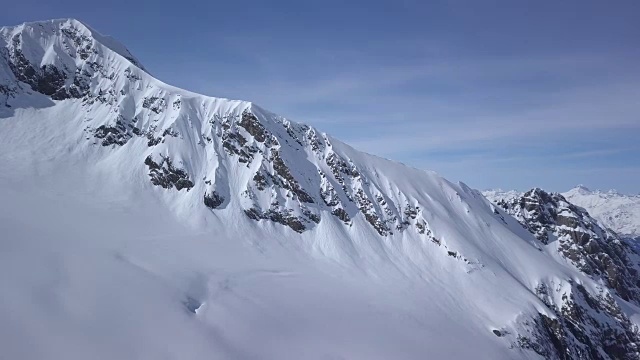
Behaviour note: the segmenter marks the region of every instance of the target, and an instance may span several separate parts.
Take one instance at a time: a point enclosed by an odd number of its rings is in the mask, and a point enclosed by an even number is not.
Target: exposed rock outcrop
[[[170,158],[161,156],[162,159],[159,163],[154,161],[152,157],[148,156],[144,162],[147,166],[149,170],[149,175],[153,184],[168,189],[174,188],[178,190],[186,189],[187,191],[191,189],[194,184],[189,178],[185,170],[175,167]]]
[[[532,189],[520,197],[511,199],[497,199],[495,203],[513,216],[543,244],[549,245],[557,241],[557,250],[559,254],[566,258],[581,271],[590,276],[604,279],[609,287],[624,299],[640,304],[640,258],[634,250],[614,233],[601,227],[585,210],[570,203],[560,194],[546,192],[540,189]]]

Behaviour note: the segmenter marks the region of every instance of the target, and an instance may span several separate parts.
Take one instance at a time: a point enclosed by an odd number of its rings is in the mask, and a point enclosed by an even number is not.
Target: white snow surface
[[[116,89],[104,101],[90,104],[77,99],[54,101],[19,84],[21,91],[0,113],[0,290],[0,358],[15,359],[434,359],[471,358],[504,359],[540,358],[535,353],[512,346],[521,330],[520,320],[543,314],[555,316],[532,292],[542,282],[561,286],[571,279],[594,291],[607,290],[537,246],[534,238],[506,213],[504,222],[494,216],[495,207],[479,193],[461,183],[452,183],[434,173],[419,170],[361,152],[317,130],[279,117],[249,102],[208,97],[166,85],[132,63],[128,50],[74,20],[57,20],[0,29],[0,47],[8,46],[11,35],[20,34],[29,42],[28,58],[40,64],[64,64],[73,70],[92,60],[101,64],[107,76],[96,74],[91,79],[91,93],[98,98],[104,89]],[[323,205],[314,206],[322,221],[301,233],[267,220],[253,221],[243,213],[251,201],[259,205],[274,200],[259,192],[253,200],[244,196],[263,155],[244,165],[224,152],[211,119],[232,118],[251,110],[266,129],[280,140],[282,157],[306,190],[318,200],[320,168],[337,190],[338,186],[323,160],[333,152],[357,168],[363,182],[347,182],[347,187],[381,195],[399,216],[404,203],[418,206],[430,232],[442,245],[411,229],[381,237],[360,212],[339,195],[353,219],[351,226],[341,222]],[[141,129],[173,129],[181,134],[150,148],[146,138],[134,137],[122,146],[99,146],[85,129],[113,122],[117,114],[136,119]],[[161,154],[172,158],[195,182],[190,191],[161,188],[150,183],[144,158]],[[61,24],[70,25],[91,37],[98,51],[85,60],[67,56],[57,30]],[[213,180],[216,189],[228,198],[223,208],[211,211],[201,203],[206,179]],[[287,128],[306,137],[315,134],[322,150],[314,152],[307,142],[286,144]],[[151,96],[163,99],[164,111],[158,114],[140,105]],[[293,198],[271,194],[298,212]],[[10,69],[0,69],[0,76],[11,77]],[[499,329],[508,335],[497,337],[491,330]],[[468,260],[447,255],[451,250]]]

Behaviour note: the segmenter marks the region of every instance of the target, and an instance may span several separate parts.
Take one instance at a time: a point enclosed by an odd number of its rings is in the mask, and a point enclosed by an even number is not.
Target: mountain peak
[[[576,186],[575,189],[579,191],[587,192],[591,192],[591,190],[586,186],[582,184],[580,184]]]
[[[597,190],[595,191],[585,191],[579,188],[575,188],[563,194],[567,199],[579,206],[583,207],[589,211],[589,213],[600,221],[607,227],[612,229],[625,238],[640,238],[640,199],[639,195],[630,195],[622,194],[615,190],[610,190],[605,192]]]
[[[116,53],[141,69],[146,71],[143,66],[124,45],[111,37],[100,33],[81,21],[72,18],[57,19],[29,22],[14,26],[7,26],[0,28],[0,45],[10,44],[23,51],[28,60],[40,60],[42,66],[54,61],[60,49],[82,51],[76,47],[83,46],[86,52],[97,48],[97,44],[101,45],[107,49]]]
[[[599,191],[593,191],[585,185],[579,184],[573,188],[563,194],[572,195],[572,194],[579,195],[587,195],[596,193]]]
[[[307,125],[296,123],[245,101],[202,96],[158,81],[128,58],[130,53],[76,19],[50,20],[0,29],[0,199],[10,198],[0,215],[0,229],[7,229],[5,215],[14,213],[14,207],[39,214],[36,220],[50,221],[54,230],[41,237],[28,232],[11,242],[13,262],[0,261],[0,264],[28,264],[21,273],[42,274],[45,278],[24,283],[54,284],[55,289],[35,290],[11,283],[3,288],[18,296],[12,304],[25,304],[19,313],[29,313],[33,294],[55,294],[79,296],[75,304],[100,298],[91,291],[66,292],[66,274],[56,271],[53,278],[47,277],[51,264],[82,264],[77,273],[89,270],[103,276],[112,274],[103,270],[103,259],[113,259],[113,273],[145,275],[158,286],[132,285],[131,289],[142,289],[140,297],[134,299],[120,296],[130,293],[115,280],[121,293],[106,291],[129,320],[132,304],[152,304],[158,298],[180,316],[179,322],[149,323],[145,315],[140,332],[152,328],[176,329],[172,324],[200,324],[207,332],[203,338],[209,344],[211,319],[222,320],[217,312],[226,297],[231,303],[249,307],[242,314],[256,314],[261,320],[265,309],[277,309],[270,330],[293,328],[280,322],[279,312],[302,311],[290,319],[307,321],[308,308],[339,309],[347,296],[333,297],[340,305],[322,301],[316,306],[316,294],[324,296],[326,288],[335,288],[298,265],[317,256],[323,270],[345,271],[336,274],[362,273],[376,299],[371,307],[377,315],[405,312],[401,297],[418,306],[406,319],[424,332],[417,335],[417,345],[442,332],[442,324],[454,326],[444,334],[446,339],[456,339],[461,344],[442,344],[437,338],[405,358],[419,358],[433,350],[432,344],[443,347],[437,358],[467,358],[474,354],[452,355],[451,349],[468,348],[468,340],[479,339],[503,356],[490,358],[527,357],[533,353],[549,358],[579,358],[587,350],[594,354],[625,354],[636,349],[625,344],[640,343],[629,329],[629,321],[610,293],[636,301],[635,287],[625,294],[624,285],[637,279],[623,270],[626,252],[622,247],[609,247],[612,260],[597,258],[597,250],[608,246],[605,236],[585,214],[558,195],[530,189],[528,197],[503,203],[509,206],[502,210],[462,183],[454,184],[435,174],[360,152]],[[350,357],[371,358],[371,347],[388,329],[389,318],[363,322],[344,318],[355,311],[318,316],[318,329],[335,321],[336,328],[353,322],[383,326],[367,335],[367,351]],[[51,263],[32,256],[33,250],[52,245],[55,250],[42,253],[73,254]],[[88,328],[95,328],[94,312],[78,306],[52,306],[66,314],[68,308],[87,315]],[[523,228],[505,210],[516,209],[532,225]],[[225,317],[248,326],[260,322],[250,318]],[[96,216],[94,209],[104,209],[107,214],[122,213],[122,218]],[[100,253],[98,262],[75,253],[89,249],[87,254]],[[23,220],[35,217],[27,215],[8,228],[23,231]],[[289,295],[288,289],[314,298],[311,302]],[[28,243],[20,252],[29,262],[18,261],[14,249]],[[266,297],[253,292],[253,282],[267,291]],[[183,307],[199,321],[184,321]],[[53,321],[46,328],[53,332],[65,327]],[[65,202],[63,222],[54,216]],[[318,292],[306,290],[306,284],[319,284]],[[73,328],[73,341],[85,329]],[[162,288],[162,297],[145,290]],[[56,230],[70,231],[73,242]],[[60,203],[44,195],[60,194]],[[291,256],[291,270],[281,262]],[[247,341],[224,343],[225,349]],[[349,290],[360,278],[348,279]],[[360,333],[360,328],[348,329],[349,335]],[[98,244],[105,230],[106,246]],[[256,250],[259,262],[246,252]],[[286,344],[298,343],[295,338],[285,338]],[[144,216],[130,216],[129,208]],[[608,288],[599,280],[606,274]],[[398,289],[388,287],[402,279]],[[35,272],[31,265],[45,264]],[[593,334],[582,331],[597,326]],[[425,308],[434,312],[423,318]],[[24,184],[19,192],[12,184]],[[417,289],[405,297],[405,289]],[[127,326],[115,326],[114,334]],[[237,299],[260,299],[259,303]],[[259,340],[269,344],[274,337]],[[331,337],[321,343],[336,343]],[[354,301],[358,310],[364,302]],[[602,309],[614,309],[604,316]]]

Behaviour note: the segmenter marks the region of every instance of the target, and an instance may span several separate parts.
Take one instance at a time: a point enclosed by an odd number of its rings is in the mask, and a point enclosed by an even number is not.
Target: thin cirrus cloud
[[[608,86],[600,86],[596,89],[571,89],[555,94],[554,98],[529,109],[513,110],[491,114],[489,109],[484,108],[480,105],[470,113],[460,114],[448,114],[446,110],[435,113],[427,107],[404,116],[410,121],[404,122],[398,121],[384,122],[374,127],[377,132],[387,134],[383,139],[378,136],[355,135],[350,141],[354,146],[383,152],[391,156],[405,152],[426,151],[452,147],[457,148],[472,148],[478,145],[491,146],[491,141],[501,141],[501,145],[534,141],[551,142],[582,140],[598,131],[598,136],[606,135],[606,131],[626,130],[640,131],[640,103],[635,99],[640,99],[640,90],[635,84],[613,84]]]

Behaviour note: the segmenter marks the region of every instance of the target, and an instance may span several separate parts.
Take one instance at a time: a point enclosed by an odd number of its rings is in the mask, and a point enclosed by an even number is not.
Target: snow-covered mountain
[[[520,224],[509,212],[490,203],[480,192],[426,172],[360,152],[310,126],[287,120],[249,102],[209,97],[172,87],[152,77],[125,47],[76,20],[63,19],[24,24],[0,29],[0,168],[0,231],[5,237],[0,243],[1,297],[0,353],[3,358],[244,359],[413,358],[564,359],[638,359],[638,256],[602,229],[588,228],[575,251],[542,236],[537,227]],[[565,240],[564,226],[576,225],[568,220],[547,229]]]
[[[609,287],[626,300],[640,299],[640,274],[635,252],[629,250],[627,244],[613,232],[605,228],[585,210],[569,202],[560,194],[548,193],[538,188],[518,195],[514,192],[501,193],[493,192],[484,193],[489,199],[512,215],[544,245],[551,245],[560,257],[566,259],[584,273],[596,276],[605,281]]]
[[[604,192],[597,190],[593,191],[583,186],[578,186],[562,194],[566,199],[575,204],[586,209],[592,216],[624,238],[640,240],[640,195],[629,195],[621,194],[614,190]]]
[[[517,219],[525,229],[534,234],[544,248],[548,250],[560,261],[565,261],[571,264],[579,271],[604,284],[612,291],[622,298],[637,305],[640,298],[640,257],[628,244],[615,233],[605,228],[585,210],[569,202],[560,194],[547,192],[537,188],[523,193],[512,191],[485,191],[484,195],[495,204]],[[588,297],[580,300],[574,299],[573,305],[564,307],[560,310],[565,314],[563,320],[573,324],[585,322],[595,327],[589,331],[592,335],[598,333],[598,329],[608,329],[599,316],[592,317],[586,309],[591,308],[596,311],[602,304],[594,306],[594,302],[589,300]],[[637,329],[630,323],[621,322],[622,332],[627,333],[630,338],[636,337]],[[571,306],[580,303],[583,310],[575,311]],[[618,339],[614,342],[624,343],[625,339]],[[574,333],[578,339],[585,336]],[[595,337],[607,336],[601,333]],[[634,345],[632,352],[637,352]],[[547,289],[541,289],[544,294]]]

